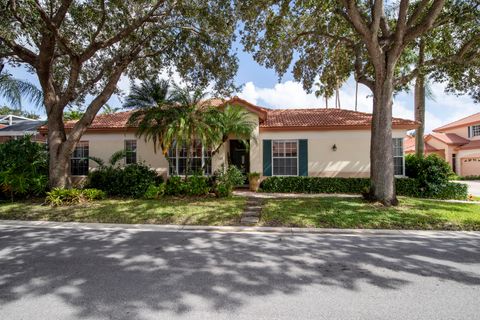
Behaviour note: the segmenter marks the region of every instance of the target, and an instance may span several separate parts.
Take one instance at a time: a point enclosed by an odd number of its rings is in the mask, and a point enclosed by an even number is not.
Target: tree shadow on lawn
[[[335,228],[422,229],[433,230],[437,229],[452,230],[480,230],[480,219],[476,220],[470,217],[475,213],[469,213],[462,215],[455,215],[464,213],[466,206],[478,206],[474,204],[463,204],[431,201],[427,200],[423,203],[416,199],[406,203],[401,200],[400,207],[384,207],[380,205],[371,204],[360,199],[328,198],[318,198],[316,199],[279,199],[270,201],[262,213],[262,224],[268,226],[312,227]],[[453,217],[446,217],[445,212],[454,213]]]
[[[237,310],[252,298],[264,298],[279,293],[293,296],[308,287],[334,287],[361,293],[362,286],[366,284],[388,290],[396,290],[408,286],[414,276],[431,277],[441,281],[448,280],[470,286],[480,286],[480,274],[477,267],[480,263],[480,237],[434,238],[403,236],[369,236],[365,237],[334,235],[223,234],[219,233],[56,229],[5,226],[0,229],[0,304],[5,306],[26,297],[34,299],[52,294],[74,310],[76,318],[98,317],[120,319],[142,319],[144,311],[157,312],[165,311],[185,315],[199,308],[198,304],[192,303],[192,296],[202,300],[202,309],[221,311]]]
[[[45,220],[65,222],[90,222],[131,224],[135,223],[168,224],[223,225],[238,224],[243,210],[242,199],[180,198],[165,197],[159,200],[147,200],[117,199],[101,201],[70,206],[57,207],[41,206],[37,203],[27,203],[23,202],[8,204],[11,208],[0,213],[0,219],[29,220]]]

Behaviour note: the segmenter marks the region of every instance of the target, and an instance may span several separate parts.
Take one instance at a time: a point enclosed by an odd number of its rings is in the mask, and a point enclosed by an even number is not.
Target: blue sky
[[[285,74],[279,83],[278,77],[273,70],[267,69],[257,64],[248,53],[243,52],[241,48],[236,48],[239,59],[239,68],[235,79],[236,85],[244,85],[237,95],[253,103],[270,108],[300,108],[325,107],[324,99],[315,97],[314,94],[307,94],[302,88],[301,84],[293,81],[293,76],[289,73]],[[434,83],[430,85],[436,100],[427,100],[426,126],[427,132],[441,125],[480,111],[480,104],[475,104],[471,98],[467,96],[448,95],[444,93],[444,84]],[[413,92],[397,94],[394,101],[394,116],[404,118],[413,119]],[[355,84],[353,79],[349,79],[340,90],[341,107],[345,109],[354,109]],[[360,84],[358,100],[359,111],[371,112],[372,101],[370,90]],[[38,83],[36,76],[28,73],[25,68],[9,69],[9,73],[20,79],[28,80],[34,83]],[[127,93],[129,86],[129,80],[125,78],[118,83],[119,88]],[[112,106],[120,106],[121,102],[115,97],[108,102]],[[35,110],[25,102],[24,109],[29,110]],[[0,98],[0,105],[6,105],[5,101]],[[329,103],[329,108],[334,105],[333,98]],[[36,112],[45,115],[44,110],[36,110]]]

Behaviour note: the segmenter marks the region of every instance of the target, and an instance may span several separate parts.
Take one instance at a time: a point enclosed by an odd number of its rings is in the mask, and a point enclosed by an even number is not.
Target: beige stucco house
[[[201,169],[204,163],[211,163],[211,167],[207,166],[205,174],[209,174],[221,166],[227,158],[231,164],[238,166],[245,172],[257,172],[264,176],[291,176],[348,177],[368,177],[370,172],[370,132],[371,114],[339,109],[269,109],[257,106],[242,99],[235,97],[229,100],[219,100],[215,102],[218,107],[227,104],[243,107],[248,111],[252,121],[257,124],[248,149],[233,137],[226,143],[212,160],[207,162],[210,152],[200,145],[195,146],[193,169]],[[97,116],[83,137],[72,156],[70,173],[74,176],[85,176],[96,164],[92,161],[88,161],[85,157],[94,156],[107,160],[114,152],[125,149],[131,155],[125,159],[125,163],[144,162],[166,177],[175,173],[185,173],[186,155],[185,150],[181,148],[172,149],[169,154],[170,166],[162,152],[155,153],[152,142],[147,142],[142,138],[137,137],[135,128],[126,126],[131,112],[121,112],[113,114]],[[395,173],[399,175],[404,175],[403,140],[408,130],[414,129],[416,125],[415,121],[394,118],[392,124],[393,128]],[[72,128],[74,122],[65,122],[66,129]]]
[[[477,113],[461,119],[435,129],[429,134],[424,137],[425,149],[425,153],[429,154],[433,153],[437,154],[443,158],[451,165],[454,172],[459,175],[464,176],[480,175],[480,113]],[[408,136],[405,140],[405,153],[415,153],[415,148],[414,138]]]

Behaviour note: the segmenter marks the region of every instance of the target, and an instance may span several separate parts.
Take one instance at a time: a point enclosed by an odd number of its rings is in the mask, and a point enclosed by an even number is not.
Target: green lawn
[[[270,199],[265,202],[260,223],[265,226],[315,227],[332,228],[367,228],[402,229],[435,229],[458,230],[480,230],[480,204],[451,203],[401,197],[399,207],[386,208],[376,204],[367,203],[360,199],[354,198],[340,198],[328,197],[326,198],[292,199]]]
[[[235,197],[225,199],[209,198],[176,198],[166,197],[159,200],[135,200],[113,199],[66,207],[52,207],[33,202],[0,203],[0,219],[31,220],[90,222],[111,223],[121,223],[132,224],[136,223],[159,224],[213,225],[229,225],[238,224],[245,204],[245,198]]]

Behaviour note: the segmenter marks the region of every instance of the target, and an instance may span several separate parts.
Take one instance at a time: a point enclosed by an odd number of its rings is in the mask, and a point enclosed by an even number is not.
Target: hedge
[[[260,188],[264,192],[306,193],[337,193],[360,194],[370,187],[370,178],[343,178],[321,177],[303,177],[293,176],[291,177],[269,177],[262,181]],[[396,178],[396,189],[398,195],[423,198],[446,199],[466,199],[468,194],[466,185],[451,182],[438,186],[435,193],[430,193],[421,188],[418,180],[409,178]]]

